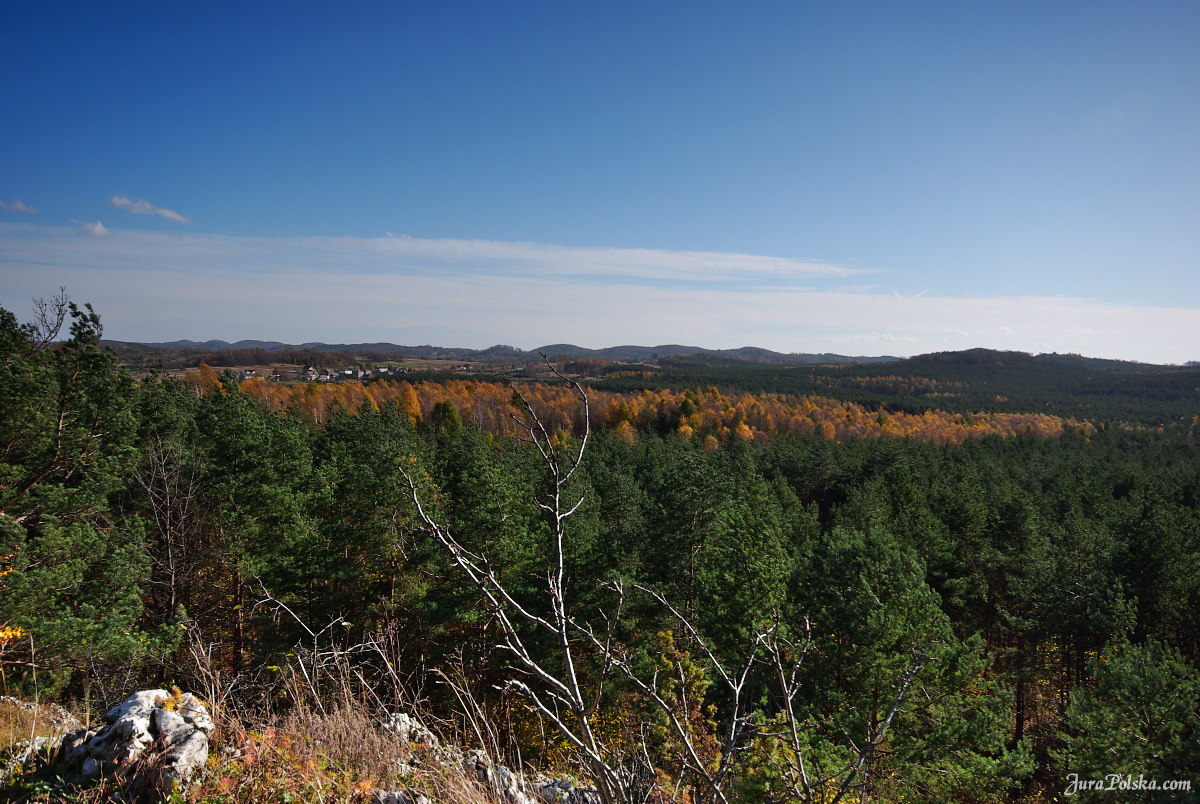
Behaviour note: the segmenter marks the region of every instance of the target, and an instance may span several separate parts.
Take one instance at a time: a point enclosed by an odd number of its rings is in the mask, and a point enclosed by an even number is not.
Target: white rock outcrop
[[[215,725],[204,705],[190,693],[172,695],[168,691],[155,689],[133,693],[106,714],[104,727],[96,730],[78,730],[63,738],[61,755],[66,771],[88,777],[130,766],[135,760],[146,759],[143,783],[167,792],[187,782],[193,772],[207,761],[210,735]]]
[[[502,765],[495,765],[485,752],[477,749],[465,751],[452,746],[444,746],[433,733],[415,718],[405,713],[391,714],[381,725],[382,729],[394,735],[414,750],[412,761],[399,769],[403,773],[419,763],[421,754],[427,756],[441,766],[459,765],[466,776],[473,780],[504,804],[599,804],[599,798],[594,789],[578,788],[568,780],[540,777],[530,780]],[[429,800],[424,796],[409,790],[386,791],[378,789],[373,792],[373,804],[426,804]]]

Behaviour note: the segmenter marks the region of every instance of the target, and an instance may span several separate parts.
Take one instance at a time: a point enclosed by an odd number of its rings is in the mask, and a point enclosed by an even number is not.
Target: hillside
[[[959,412],[1047,413],[1058,416],[1102,422],[1107,420],[1149,426],[1190,423],[1200,411],[1200,368],[1151,365],[1054,354],[1034,355],[978,349],[962,352],[939,353],[875,364],[781,366],[700,356],[661,358],[654,367],[635,375],[619,373],[593,381],[594,387],[615,391],[716,387],[754,393],[777,393],[824,396],[873,408],[916,413],[931,410]]]
[[[330,344],[319,342],[288,344],[274,341],[244,340],[231,343],[220,340],[197,341],[181,340],[171,342],[149,343],[105,341],[104,345],[114,349],[130,367],[150,366],[159,361],[170,364],[197,366],[201,361],[214,365],[214,360],[232,354],[249,358],[257,355],[259,363],[306,361],[314,359],[329,363],[342,362],[400,361],[406,359],[434,359],[492,364],[540,361],[543,355],[555,358],[583,358],[631,362],[651,362],[663,358],[687,355],[702,355],[714,358],[787,365],[879,363],[899,360],[894,357],[847,356],[827,353],[820,354],[780,353],[755,347],[721,350],[674,344],[651,346],[624,345],[597,349],[591,349],[565,343],[549,344],[528,351],[501,344],[482,349],[426,345],[401,345],[385,343]]]
[[[676,344],[649,347],[628,345],[592,350],[561,342],[526,351],[499,344],[482,350],[426,345],[305,343],[293,345],[270,341],[212,341],[144,344],[105,341],[125,367],[139,373],[155,370],[179,372],[205,364],[219,368],[270,367],[286,380],[300,380],[303,366],[339,368],[385,365],[403,368],[415,377],[438,381],[458,377],[518,379],[542,375],[542,354],[556,360],[568,373],[583,377],[597,390],[620,392],[697,389],[712,386],[729,393],[816,395],[869,408],[918,414],[929,410],[957,413],[1041,413],[1102,423],[1106,421],[1157,427],[1191,423],[1200,410],[1200,365],[1169,366],[1100,359],[1068,354],[1032,354],[981,349],[928,354],[907,358],[847,356],[832,354],[785,354],[753,347],[714,351]]]

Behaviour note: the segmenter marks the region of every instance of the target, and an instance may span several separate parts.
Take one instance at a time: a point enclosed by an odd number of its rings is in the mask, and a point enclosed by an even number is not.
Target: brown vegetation
[[[1069,427],[1087,433],[1092,425],[1043,413],[953,413],[933,410],[918,414],[868,409],[857,404],[819,397],[778,394],[725,394],[712,387],[696,391],[647,390],[637,394],[590,390],[593,425],[603,424],[612,429],[626,428],[669,425],[687,439],[696,434],[713,433],[722,444],[733,434],[747,440],[769,440],[772,436],[816,433],[830,439],[897,437],[957,445],[972,437],[1025,435],[1056,439]],[[242,390],[274,409],[302,411],[321,423],[337,405],[353,411],[365,404],[374,407],[397,403],[415,421],[426,419],[437,403],[451,400],[465,421],[471,421],[483,431],[497,435],[515,434],[511,386],[473,380],[454,380],[437,383],[382,380],[369,383],[347,382],[332,384],[305,383],[286,385],[251,377],[241,383]],[[533,383],[522,386],[522,392],[552,429],[577,434],[584,428],[577,399],[564,386]],[[216,372],[206,367],[188,378],[200,390],[218,387]]]

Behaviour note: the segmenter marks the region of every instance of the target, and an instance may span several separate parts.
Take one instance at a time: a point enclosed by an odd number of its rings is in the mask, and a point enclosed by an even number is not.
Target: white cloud
[[[80,233],[93,237],[107,237],[111,235],[111,231],[108,229],[98,220],[94,223],[72,219],[72,223],[75,223],[81,226]]]
[[[166,219],[182,223],[190,223],[192,219],[169,209],[157,207],[145,200],[135,201],[120,195],[114,195],[109,203],[114,206],[125,209],[136,214],[157,215]]]
[[[464,270],[586,276],[635,278],[646,281],[686,278],[699,281],[770,280],[774,281],[821,277],[848,277],[871,272],[865,269],[828,264],[819,260],[767,257],[758,255],[626,248],[570,247],[535,243],[469,240],[430,240],[389,234],[381,238],[303,238],[307,248],[330,255],[351,253],[365,261],[376,259],[383,265],[391,265],[398,261],[411,265],[422,263],[441,266],[456,266]]]
[[[1133,306],[1082,298],[1021,296],[967,298],[893,295],[888,288],[870,291],[842,287],[846,269],[821,263],[754,256],[627,249],[590,249],[520,243],[379,238],[257,238],[115,230],[106,239],[71,238],[70,230],[0,222],[0,304],[10,306],[64,284],[76,299],[92,302],[103,315],[110,338],[144,341],[258,338],[287,341],[431,343],[479,347],[510,342],[528,349],[557,341],[595,348],[629,342],[650,345],[678,343],[718,349],[752,345],[787,352],[902,355],[978,347],[1061,352],[1166,363],[1200,359],[1200,309]]]
[[[28,206],[18,199],[14,199],[11,203],[0,201],[0,208],[14,213],[36,214],[40,211],[35,207]]]

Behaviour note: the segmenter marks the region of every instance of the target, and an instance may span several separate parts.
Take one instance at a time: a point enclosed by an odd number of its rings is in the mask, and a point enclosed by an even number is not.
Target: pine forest
[[[1200,760],[1200,472],[1194,429],[1200,410],[1200,370],[1014,356],[1003,368],[992,355],[943,355],[872,365],[797,367],[695,356],[619,365],[550,355],[530,379],[432,373],[325,383],[244,378],[206,363],[179,374],[129,371],[102,341],[99,314],[61,299],[40,305],[28,321],[0,309],[0,674],[0,763],[9,763],[40,728],[17,703],[54,704],[89,723],[137,689],[187,690],[206,704],[216,723],[207,762],[168,794],[178,801],[516,801],[542,777],[541,800],[617,802],[1046,802],[1062,800],[1069,777],[1193,780],[1191,791],[1079,791],[1076,800],[1196,801]],[[8,774],[3,794],[20,801],[136,799],[119,773],[98,786],[35,764]],[[401,713],[437,738],[396,738]],[[437,757],[447,745],[471,752],[448,764]]]

